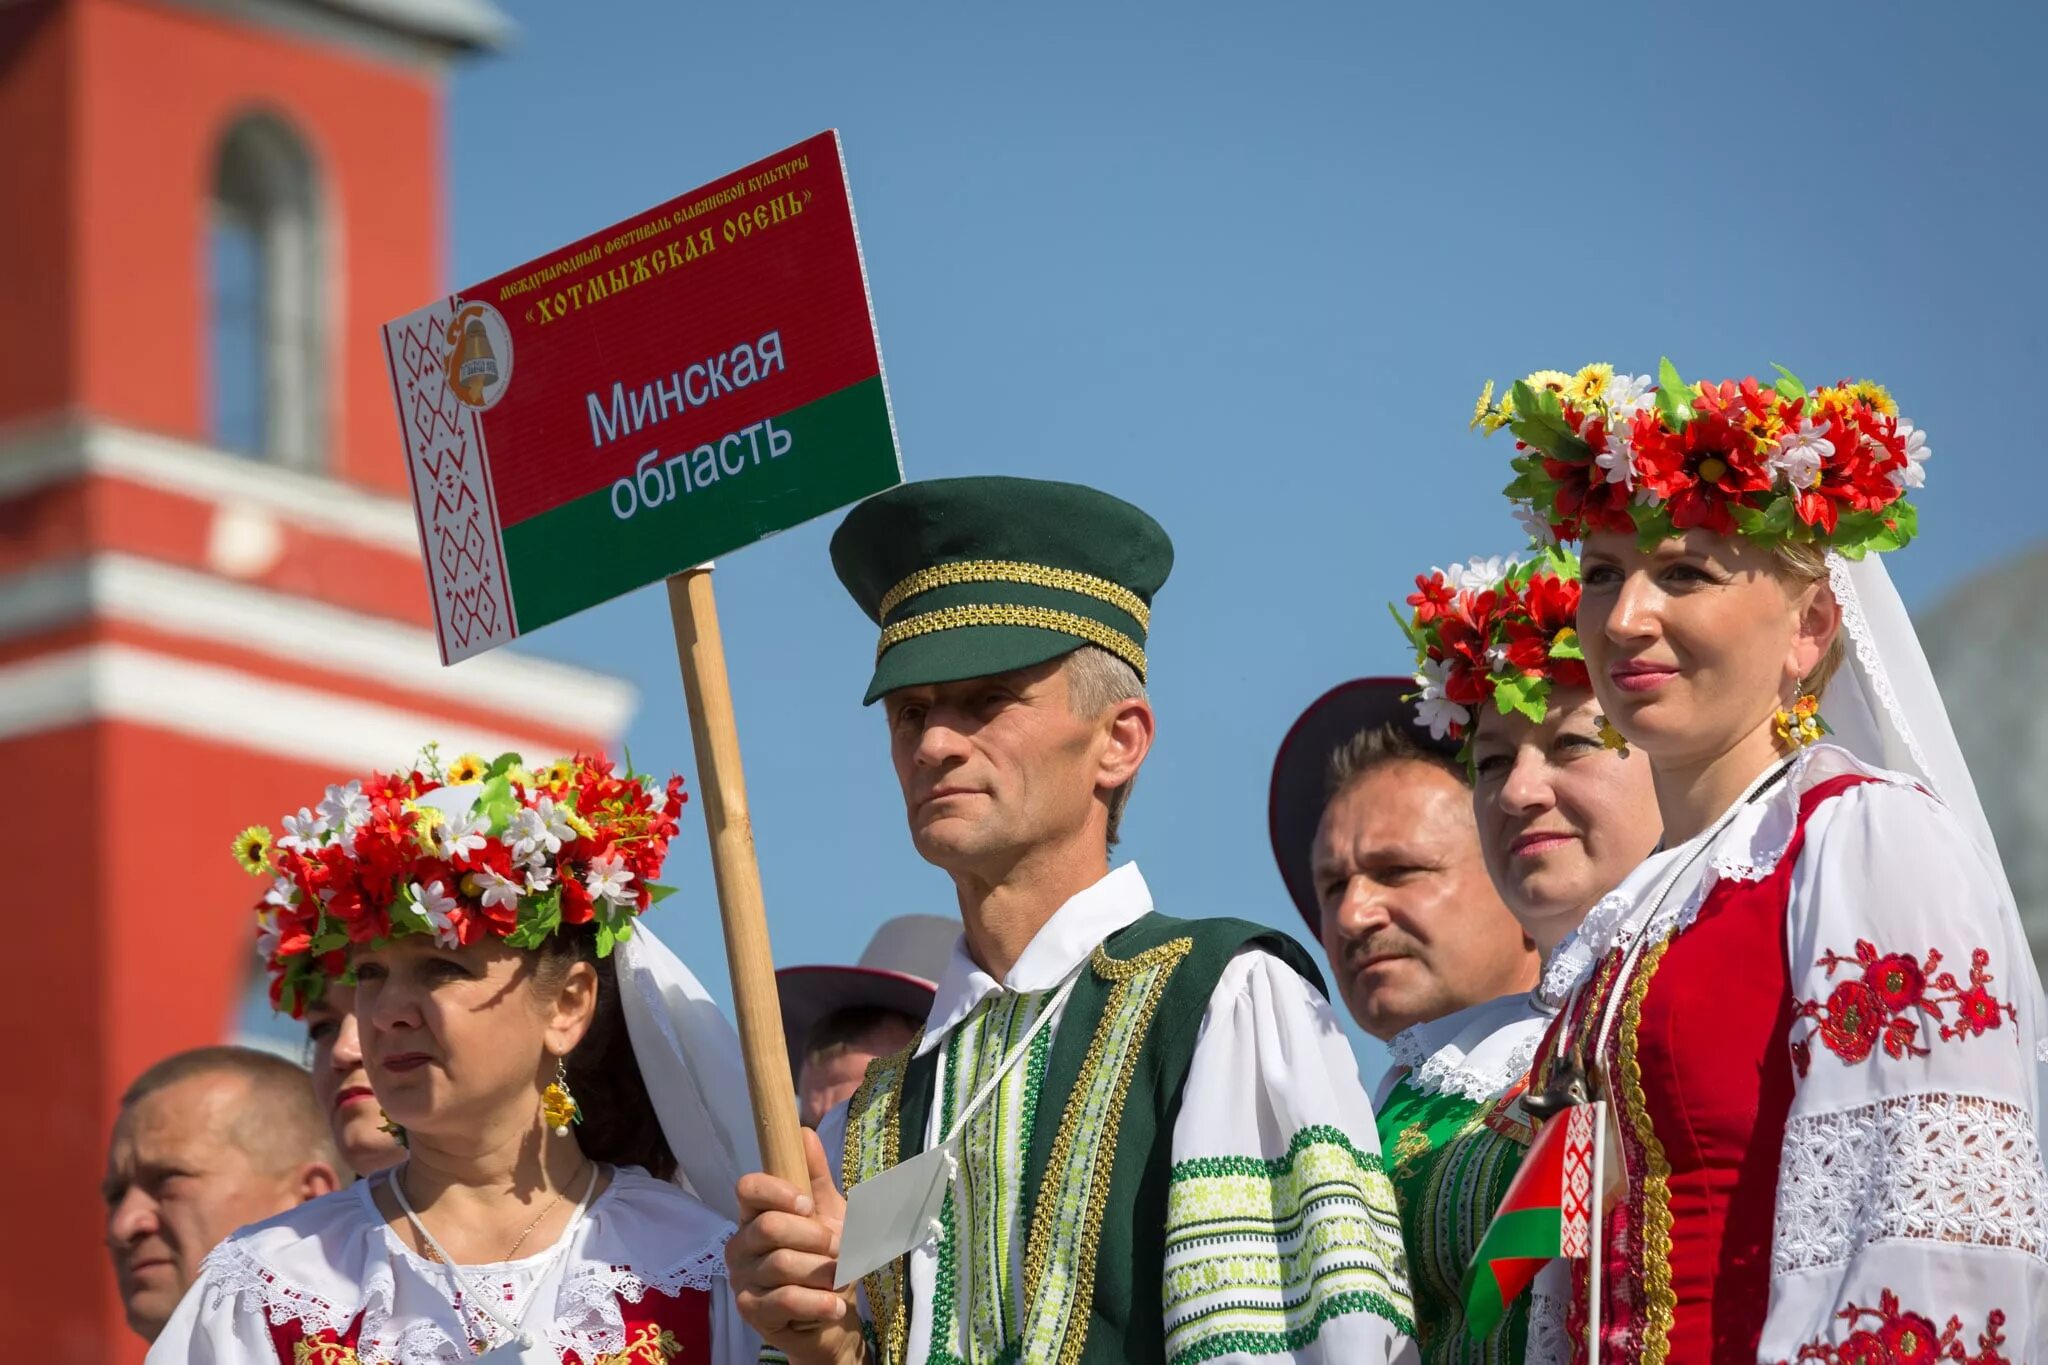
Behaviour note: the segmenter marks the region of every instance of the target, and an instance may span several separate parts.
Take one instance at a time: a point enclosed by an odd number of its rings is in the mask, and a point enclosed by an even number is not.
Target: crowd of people
[[[999,477],[907,483],[853,508],[831,542],[837,576],[881,633],[872,680],[916,853],[952,876],[958,912],[885,921],[856,965],[785,967],[779,981],[810,1171],[799,1185],[761,1171],[735,1034],[694,977],[640,921],[684,805],[682,789],[587,755],[544,765],[425,752],[411,768],[343,783],[235,850],[264,886],[255,929],[278,1007],[305,1021],[312,1072],[246,1048],[204,1048],[155,1065],[124,1096],[107,1157],[108,1241],[128,1318],[158,1362],[917,1362],[2022,1362],[2048,1359],[2048,1177],[2041,1158],[2044,1000],[1996,847],[1883,556],[1912,540],[1928,447],[1878,384],[1687,383],[1667,364],[1655,380],[1602,366],[1536,374],[1480,401],[1473,425],[1513,434],[1511,496],[1533,537],[1525,553],[1421,573],[1383,650],[1414,671],[1341,683],[1305,710],[1274,756],[1268,817],[1279,877],[1323,959],[1266,925],[1155,903],[1136,862],[1111,863],[1125,807],[1155,738],[1144,646],[1173,546],[1143,510],[1084,486]],[[1545,1127],[1596,1112],[1605,1131],[1589,1248],[1573,1255],[1533,1206],[1502,1207]],[[1388,1045],[1395,1065],[1369,1092],[1335,1011]]]

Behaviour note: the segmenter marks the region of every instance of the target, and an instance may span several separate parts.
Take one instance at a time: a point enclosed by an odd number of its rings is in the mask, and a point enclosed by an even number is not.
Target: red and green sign
[[[1575,1106],[1543,1124],[1518,1169],[1466,1273],[1462,1285],[1468,1334],[1476,1341],[1485,1338],[1548,1262],[1560,1256],[1582,1260],[1590,1254],[1598,1169],[1595,1144],[1603,1129],[1604,1103]]]
[[[451,662],[899,483],[901,470],[839,139],[830,131],[386,325],[384,335],[444,662]]]

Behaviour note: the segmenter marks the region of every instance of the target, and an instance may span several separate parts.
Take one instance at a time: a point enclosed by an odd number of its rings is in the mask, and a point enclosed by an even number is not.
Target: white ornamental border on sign
[[[518,634],[505,571],[502,540],[489,487],[487,457],[479,415],[457,399],[446,381],[447,360],[453,348],[446,331],[464,302],[453,296],[386,325],[384,333],[401,427],[406,440],[409,474],[443,661],[449,664],[507,642]]]

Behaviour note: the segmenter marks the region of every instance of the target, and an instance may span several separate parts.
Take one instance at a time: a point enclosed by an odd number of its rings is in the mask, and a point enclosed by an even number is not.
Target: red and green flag
[[[1604,1102],[1571,1107],[1542,1126],[1510,1185],[1466,1273],[1462,1285],[1468,1331],[1475,1340],[1484,1338],[1501,1320],[1510,1304],[1527,1289],[1543,1267],[1555,1258],[1583,1259],[1591,1253],[1600,1136],[1604,1133]]]

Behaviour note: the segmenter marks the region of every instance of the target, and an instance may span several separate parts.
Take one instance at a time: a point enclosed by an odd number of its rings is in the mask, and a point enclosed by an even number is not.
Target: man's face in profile
[[[237,1123],[249,1101],[247,1081],[226,1073],[191,1076],[141,1098],[120,1113],[111,1139],[103,1190],[107,1214],[106,1239],[129,1326],[153,1342],[196,1275],[206,1254],[235,1229],[291,1208],[299,1202],[290,1170],[268,1172],[244,1147]]]

